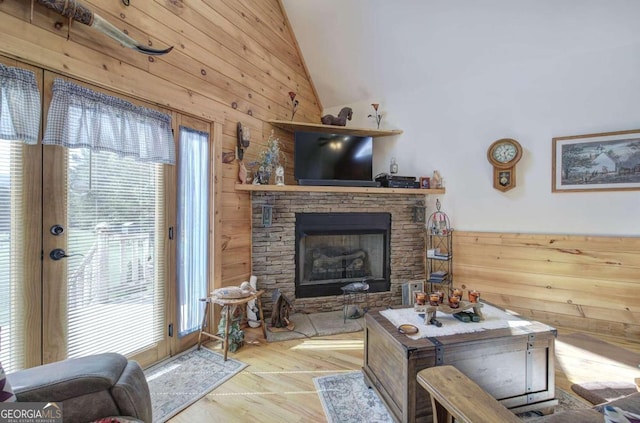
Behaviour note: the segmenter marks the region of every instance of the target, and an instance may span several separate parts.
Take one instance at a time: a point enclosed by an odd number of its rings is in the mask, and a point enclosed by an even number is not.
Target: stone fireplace
[[[340,288],[352,282],[366,281],[369,285],[369,292],[379,292],[388,291],[391,286],[389,280],[391,213],[364,213],[358,212],[342,213],[295,213],[295,261],[296,265],[295,290],[296,298],[304,298],[337,295],[342,293]]]
[[[369,307],[382,307],[400,304],[402,299],[401,287],[404,282],[425,280],[425,224],[413,222],[413,208],[423,197],[410,194],[377,194],[287,191],[252,191],[252,273],[258,277],[258,288],[266,290],[267,295],[263,296],[263,305],[266,313],[270,314],[272,308],[271,293],[277,288],[292,301],[297,312],[318,312],[342,310],[343,303],[342,292],[339,288],[352,281],[361,281],[363,277],[374,278],[370,284]],[[317,216],[321,214],[335,214],[333,221],[339,226],[328,231],[324,223],[311,219],[311,227],[296,234],[296,223],[301,215]],[[349,224],[360,225],[367,216],[386,216],[387,224],[374,223],[367,228],[346,229]],[[296,257],[302,253],[296,246],[296,238],[308,247],[301,268],[296,266]],[[297,287],[296,281],[316,282],[316,278],[323,281],[315,291]],[[271,225],[266,227],[263,223],[263,206],[270,206]],[[314,277],[313,258],[314,253],[316,257]],[[353,235],[360,230],[361,235]]]

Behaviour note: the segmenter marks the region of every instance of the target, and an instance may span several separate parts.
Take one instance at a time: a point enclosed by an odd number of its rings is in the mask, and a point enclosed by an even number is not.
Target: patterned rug
[[[164,422],[220,385],[245,368],[246,364],[230,358],[225,362],[222,355],[205,348],[198,350],[194,348],[148,368],[145,372],[151,395],[153,422],[158,423]]]
[[[380,423],[393,422],[392,417],[374,390],[369,388],[365,385],[362,372],[357,371],[328,376],[314,378],[314,383],[321,400],[328,423]],[[589,407],[561,389],[556,388],[556,398],[560,401],[555,411],[559,411]],[[541,416],[535,412],[527,412],[517,416],[524,422],[533,422]]]

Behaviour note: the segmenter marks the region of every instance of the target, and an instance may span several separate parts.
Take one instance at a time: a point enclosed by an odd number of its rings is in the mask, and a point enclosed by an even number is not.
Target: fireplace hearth
[[[295,280],[295,293],[297,298],[304,298],[337,295],[342,293],[340,288],[350,283],[365,280],[370,286],[369,292],[384,292],[390,290],[390,247],[391,213],[361,213],[295,213],[295,261],[296,265]]]

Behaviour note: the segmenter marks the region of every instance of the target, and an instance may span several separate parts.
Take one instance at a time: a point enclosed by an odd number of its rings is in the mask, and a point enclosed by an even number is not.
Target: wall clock
[[[516,171],[515,166],[522,157],[523,150],[521,146],[516,140],[509,138],[503,138],[492,143],[487,152],[487,157],[493,168],[493,187],[504,192],[516,187]]]

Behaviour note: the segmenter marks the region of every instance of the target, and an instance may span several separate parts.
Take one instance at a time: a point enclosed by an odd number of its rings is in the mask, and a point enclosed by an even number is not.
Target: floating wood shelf
[[[383,130],[368,128],[360,128],[344,126],[336,126],[311,123],[287,121],[275,120],[268,120],[268,123],[287,131],[291,132],[298,131],[316,132],[337,134],[363,136],[380,137],[399,135],[404,132],[401,130]]]
[[[267,191],[274,192],[315,192],[338,193],[358,193],[381,194],[395,194],[418,195],[441,194],[445,194],[445,189],[425,189],[403,188],[364,187],[327,186],[318,186],[284,185],[285,186],[270,185],[236,184],[235,189],[239,191],[250,191],[263,192]]]

